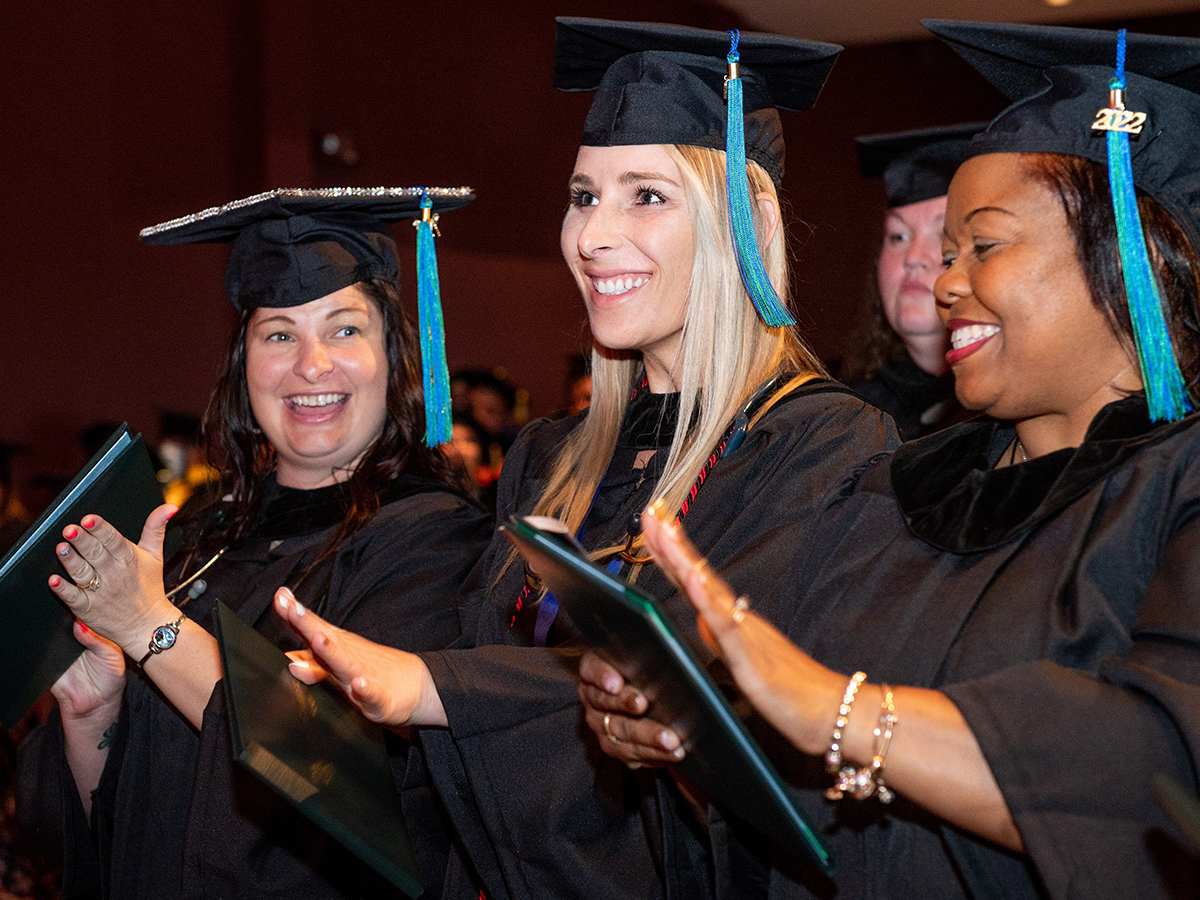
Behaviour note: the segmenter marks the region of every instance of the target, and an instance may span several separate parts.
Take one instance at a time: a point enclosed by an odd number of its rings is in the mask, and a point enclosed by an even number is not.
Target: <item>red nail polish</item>
[[[81,630],[87,634],[90,630],[86,624],[81,621],[80,620],[80,624]]]
[[[50,577],[49,582],[51,587],[57,587],[61,584],[61,579],[56,575]]]
[[[64,535],[68,540],[74,540],[78,535],[78,530],[75,526],[71,526],[65,530]]]
[[[96,523],[95,518],[90,516],[85,518],[80,522],[84,527],[89,529],[93,528]]]

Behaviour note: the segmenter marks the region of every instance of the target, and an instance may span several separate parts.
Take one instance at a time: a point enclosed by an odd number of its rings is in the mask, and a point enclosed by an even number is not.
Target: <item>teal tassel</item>
[[[727,106],[727,188],[730,231],[741,278],[760,316],[767,325],[774,327],[795,325],[795,320],[780,301],[766,272],[762,261],[752,218],[744,138],[743,92],[741,78],[734,75],[731,67],[731,75],[726,82]],[[726,61],[732,66],[740,60],[737,50],[739,31],[729,31],[731,38],[731,48]]]
[[[1151,421],[1172,421],[1181,418],[1193,409],[1187,388],[1172,347],[1158,285],[1150,263],[1139,213],[1133,179],[1128,132],[1108,130],[1106,136],[1110,189],[1117,228],[1119,249],[1128,304]],[[1126,30],[1119,31],[1116,70],[1109,89],[1124,91],[1126,83],[1125,72]]]
[[[424,194],[421,202],[422,218],[413,223],[417,230],[418,308],[423,369],[426,424],[425,442],[428,447],[433,447],[450,442],[452,432],[450,392],[435,242],[437,216],[432,213],[432,201]]]

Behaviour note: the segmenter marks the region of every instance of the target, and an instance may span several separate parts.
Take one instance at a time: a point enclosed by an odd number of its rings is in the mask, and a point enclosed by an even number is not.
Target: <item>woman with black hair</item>
[[[387,895],[386,884],[233,762],[217,644],[210,632],[212,609],[219,600],[286,651],[299,646],[270,610],[272,592],[285,583],[326,615],[389,646],[418,650],[444,647],[460,633],[453,596],[490,538],[490,519],[463,495],[445,457],[426,442],[417,334],[400,303],[396,249],[384,222],[419,215],[423,195],[437,208],[455,208],[471,198],[467,190],[399,189],[385,192],[344,189],[275,192],[147,229],[148,243],[234,240],[225,285],[241,316],[205,420],[205,438],[221,476],[219,500],[182,524],[183,549],[164,563],[161,547],[171,505],[154,510],[136,547],[95,515],[65,529],[57,552],[67,577],[52,576],[51,587],[74,610],[84,654],[53,688],[60,711],[24,748],[24,818],[30,831],[64,848],[66,897],[350,897]],[[426,871],[434,878],[439,870],[438,819],[418,784],[401,794]],[[408,745],[396,745],[395,764],[402,772]],[[136,664],[129,678],[122,650]]]

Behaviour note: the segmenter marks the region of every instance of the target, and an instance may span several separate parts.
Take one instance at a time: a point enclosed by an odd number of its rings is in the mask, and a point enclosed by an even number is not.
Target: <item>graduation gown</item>
[[[22,745],[22,824],[45,844],[57,842],[65,859],[64,897],[155,898],[333,898],[394,895],[389,886],[233,760],[222,685],[218,684],[210,697],[199,734],[156,691],[151,682],[130,673],[117,730],[93,804],[90,829],[63,753],[62,725],[57,716]],[[379,642],[411,650],[446,646],[460,634],[454,596],[491,536],[490,520],[481,510],[437,482],[404,475],[389,487],[377,517],[346,541],[329,564],[315,568],[296,588],[299,597],[334,623]],[[271,480],[257,524],[248,538],[233,545],[203,576],[208,589],[182,607],[189,617],[211,630],[215,601],[224,602],[285,650],[300,646],[271,609],[272,594],[282,584],[295,584],[336,531],[345,515],[339,485],[307,492],[279,487]],[[447,842],[430,791],[419,783],[405,783],[407,746],[397,740],[393,762],[403,786],[402,799],[421,862],[435,881],[441,877]],[[188,553],[186,546],[174,559],[166,583],[176,583]],[[199,553],[184,574],[194,572],[211,554]]]
[[[1025,841],[1027,855],[1009,853],[935,819],[908,802],[825,801],[819,792],[831,782],[819,761],[778,745],[771,750],[839,857],[840,871],[831,884],[778,857],[770,874],[770,897],[1160,898],[1198,895],[1200,872],[1172,823],[1152,797],[1151,776],[1165,772],[1195,794],[1200,748],[1200,416],[1151,427],[1143,398],[1137,396],[1107,405],[1094,419],[1083,444],[1000,470],[993,466],[1015,437],[1012,426],[995,422],[963,425],[908,445],[868,468],[856,487],[830,509],[781,588],[796,597],[796,585],[810,585],[795,607],[788,634],[818,660],[840,671],[865,670],[873,681],[938,688],[956,704],[974,733]],[[766,881],[749,867],[725,880],[740,890]],[[853,715],[878,715],[877,706],[860,699]]]
[[[701,843],[693,832],[700,828],[690,810],[673,815],[674,796],[657,785],[652,772],[633,773],[601,752],[585,723],[577,695],[578,648],[567,622],[555,618],[545,648],[532,647],[538,605],[528,602],[514,609],[526,577],[520,560],[504,568],[511,557],[507,540],[497,537],[472,575],[473,590],[464,596],[464,636],[478,647],[421,654],[436,682],[450,728],[421,730],[420,736],[435,783],[489,898],[612,898],[697,897],[707,891],[707,863],[693,857]],[[798,533],[821,496],[844,485],[857,465],[895,441],[891,421],[837,384],[810,381],[770,409],[737,449],[716,463],[684,519],[692,538],[736,589],[761,597],[794,553]],[[659,422],[665,398],[644,393],[631,403],[614,456],[580,537],[588,549],[615,545],[625,537],[630,519],[650,502],[667,451],[654,454],[644,472],[633,468],[639,450],[668,446],[674,421]],[[561,446],[580,417],[528,425],[506,458],[498,493],[498,522],[533,509]],[[657,597],[703,658],[712,659],[696,636],[694,611],[655,567],[643,568],[637,584]],[[480,887],[469,871],[451,872],[446,897],[477,899]]]
[[[906,352],[903,359],[880,371],[878,375],[870,380],[851,384],[851,388],[873,405],[891,415],[903,440],[912,440],[935,432],[963,420],[967,415],[956,399],[953,375],[948,371],[939,377],[922,370]]]

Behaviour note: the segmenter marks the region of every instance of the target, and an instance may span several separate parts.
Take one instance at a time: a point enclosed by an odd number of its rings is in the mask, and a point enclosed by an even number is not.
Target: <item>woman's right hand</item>
[[[118,646],[90,629],[77,619],[72,631],[85,650],[50,689],[58,703],[64,720],[77,720],[88,719],[98,715],[115,718],[114,710],[119,708],[125,684],[125,655]]]
[[[333,625],[302,606],[287,587],[281,587],[275,594],[275,610],[310,648],[311,654],[292,653],[289,669],[298,680],[310,685],[327,678],[341,688],[367,719],[392,727],[417,726],[447,726],[447,717],[429,670],[419,656],[379,644]]]
[[[578,693],[585,710],[585,720],[598,739],[602,751],[632,768],[668,765],[682,759],[686,755],[679,736],[669,728],[644,716],[648,706],[646,698],[633,686],[626,684],[619,672],[591,650],[582,655]]]

